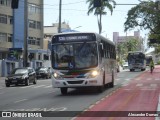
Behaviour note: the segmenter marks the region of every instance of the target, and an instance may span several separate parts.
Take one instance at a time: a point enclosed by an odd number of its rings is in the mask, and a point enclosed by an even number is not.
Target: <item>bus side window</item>
[[[105,54],[104,49],[104,44],[102,43],[100,43],[100,47],[99,45],[100,49],[101,56],[103,59],[104,56],[104,52]]]

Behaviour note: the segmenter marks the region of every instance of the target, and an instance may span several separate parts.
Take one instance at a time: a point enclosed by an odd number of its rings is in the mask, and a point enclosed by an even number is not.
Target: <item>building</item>
[[[0,48],[0,59],[6,59],[9,51],[9,48],[21,48],[23,51],[24,41],[24,35],[25,19],[24,12],[27,12],[24,10],[25,2],[23,1],[19,1],[19,5],[18,9],[11,9],[11,0],[1,0],[0,5]],[[28,0],[28,24],[28,48],[35,49],[43,49],[43,0]]]
[[[145,47],[144,49],[144,40],[140,34],[140,31],[134,31],[134,35],[132,36],[127,36],[129,35],[124,36],[120,36],[119,33],[120,32],[113,32],[113,43],[114,41],[115,45],[118,45],[120,43],[125,42],[130,39],[133,38],[139,40],[141,44],[138,49],[141,51],[144,51]]]
[[[48,45],[51,40],[51,38],[53,35],[58,33],[58,28],[59,24],[57,23],[53,23],[52,26],[44,26],[44,40],[43,49],[48,50]],[[61,32],[71,32],[72,31],[69,25],[70,24],[65,23],[67,22],[62,22],[61,27]]]
[[[28,58],[28,59],[30,66],[34,66],[35,68],[42,65],[42,62],[47,59],[49,59],[49,54],[50,54],[47,50],[43,50],[43,41],[44,37],[43,32],[43,0],[27,0],[27,6],[26,4],[26,0],[19,0],[19,2],[18,9],[12,9],[11,6],[11,1],[13,0],[0,0],[0,62],[0,66],[2,69],[6,69],[7,73],[11,72],[9,71],[11,70],[17,66],[23,66],[23,59],[24,45],[25,35],[27,36],[27,40],[28,56],[31,54],[32,58]],[[25,27],[27,23],[28,28],[25,28]],[[25,7],[26,5],[27,7],[27,11],[26,11]],[[26,33],[25,29],[26,30],[28,31]],[[3,74],[6,75],[6,73]],[[1,77],[1,72],[0,75]]]

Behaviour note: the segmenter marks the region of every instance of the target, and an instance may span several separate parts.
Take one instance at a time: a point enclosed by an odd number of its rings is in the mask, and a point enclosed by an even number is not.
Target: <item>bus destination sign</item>
[[[88,40],[89,38],[89,36],[62,36],[61,38],[61,36],[58,38],[59,42],[64,41],[70,41],[83,40]]]
[[[94,39],[93,35],[61,35],[53,37],[53,41],[51,41],[55,43],[56,42],[79,42],[90,41],[94,41],[93,37]]]

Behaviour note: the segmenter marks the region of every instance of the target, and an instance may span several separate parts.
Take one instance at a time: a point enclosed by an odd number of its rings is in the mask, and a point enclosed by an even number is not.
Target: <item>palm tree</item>
[[[94,0],[87,0],[86,3],[89,3],[88,10],[87,14],[89,15],[89,14],[94,12],[94,15],[98,16],[97,17],[98,26],[99,30],[99,34],[101,34],[102,30],[102,15],[106,15],[107,13],[105,10],[105,8],[109,9],[110,13],[111,11],[111,16],[113,12],[113,8],[115,8],[116,2],[113,0],[101,0],[102,6],[100,7],[94,7]]]

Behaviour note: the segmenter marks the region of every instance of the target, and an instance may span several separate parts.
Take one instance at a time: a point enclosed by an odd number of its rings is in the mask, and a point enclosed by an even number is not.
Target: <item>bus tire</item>
[[[61,94],[66,95],[67,93],[67,88],[63,87],[65,88],[60,88],[61,92]]]
[[[102,86],[97,86],[97,89],[98,93],[102,93],[104,89],[104,88],[103,84]]]
[[[114,86],[114,73],[112,71],[112,82],[110,84],[110,88],[113,88]]]
[[[102,93],[104,91],[105,85],[105,72],[103,75],[103,85],[101,86],[97,86],[97,89],[98,93]]]

